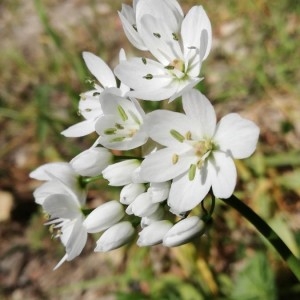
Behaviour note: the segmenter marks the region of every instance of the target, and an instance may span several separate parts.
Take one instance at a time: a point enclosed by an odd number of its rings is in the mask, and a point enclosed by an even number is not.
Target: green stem
[[[220,199],[227,204],[235,209],[253,225],[273,246],[281,256],[286,262],[290,269],[300,282],[300,260],[294,256],[290,250],[277,234],[273,230],[268,224],[249,207],[243,202],[235,196],[233,194],[230,198],[226,199]]]

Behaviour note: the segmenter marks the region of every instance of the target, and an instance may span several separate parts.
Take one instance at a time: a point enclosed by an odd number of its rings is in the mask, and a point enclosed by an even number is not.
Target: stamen
[[[125,111],[122,107],[123,106],[118,105],[118,106],[117,108],[120,115],[123,121],[129,120],[128,119],[128,117]]]
[[[195,178],[196,170],[196,166],[195,164],[191,164],[189,170],[188,177],[189,175],[189,180],[191,181]]]
[[[171,65],[166,66],[164,68],[168,70],[174,70],[175,67]]]
[[[185,136],[186,139],[188,140],[192,140],[192,133],[189,131],[188,131]]]
[[[142,61],[146,66],[147,62],[146,57],[145,59],[143,56]]]
[[[87,108],[86,107],[85,112],[91,112],[93,110],[89,108]]]
[[[104,134],[108,135],[112,135],[116,133],[117,129],[115,128],[106,128],[108,129],[104,130]]]
[[[132,28],[133,27],[136,32],[137,30],[137,28],[136,24],[132,24]]]
[[[177,41],[179,40],[179,38],[178,34],[174,33],[172,33],[173,39]]]
[[[158,38],[161,38],[161,35],[158,33],[153,33],[154,36]]]
[[[142,78],[144,78],[148,80],[150,80],[154,77],[153,76],[152,74],[147,74],[147,75]]]
[[[175,164],[177,163],[179,159],[179,155],[175,154],[173,154],[172,159],[172,163]]]
[[[123,142],[121,141],[125,140],[126,137],[117,137],[112,139],[111,138],[111,142]]]
[[[170,129],[170,134],[177,140],[182,143],[185,139],[186,138],[177,131],[173,129],[171,131]]]
[[[115,123],[116,128],[122,130],[124,129],[124,126],[118,123]]]

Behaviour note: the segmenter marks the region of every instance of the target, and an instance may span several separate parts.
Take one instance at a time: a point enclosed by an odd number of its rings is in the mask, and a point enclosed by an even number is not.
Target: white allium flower
[[[146,189],[144,184],[138,183],[129,183],[123,187],[120,193],[120,202],[123,204],[128,205],[132,203],[136,198],[138,196],[144,192],[145,190]]]
[[[143,125],[145,114],[138,102],[134,99],[128,100],[128,99],[104,92],[100,98],[103,114],[97,121],[95,125],[96,131],[100,136],[98,140],[100,144],[110,149],[121,150],[127,150],[136,148],[146,143],[148,137]]]
[[[109,185],[114,186],[124,186],[133,182],[132,179],[132,174],[140,165],[140,161],[136,159],[129,159],[110,165],[102,171],[103,177],[109,181]]]
[[[94,89],[81,94],[80,96],[79,107],[78,113],[83,116],[85,120],[71,126],[62,132],[60,133],[67,137],[79,137],[87,135],[95,131],[95,124],[98,119],[103,113],[99,98],[100,94],[105,90],[117,95],[124,95],[130,90],[127,86],[121,83],[120,87],[118,87],[114,74],[107,64],[103,60],[97,56],[89,52],[83,52],[83,58],[89,70],[95,77],[99,83],[94,83]],[[120,62],[126,59],[125,53],[123,49],[120,50],[119,58]]]
[[[259,134],[259,128],[251,121],[243,118],[234,112],[224,117],[216,125],[216,117],[214,109],[208,99],[198,91],[193,90],[183,95],[183,106],[185,114],[163,110],[158,110],[149,114],[146,121],[150,137],[155,141],[166,147],[146,157],[141,166],[141,177],[150,182],[163,182],[173,179],[169,195],[168,202],[172,212],[180,214],[192,209],[201,202],[211,188],[215,196],[219,198],[227,198],[231,196],[235,188],[237,175],[234,160],[249,157],[255,150]]]
[[[137,245],[141,247],[144,246],[150,246],[155,245],[161,243],[166,233],[170,230],[173,225],[170,221],[164,220],[160,220],[162,221],[157,221],[144,228],[139,234],[139,237],[137,241]]]
[[[111,152],[105,148],[101,147],[92,147],[82,152],[71,160],[70,163],[73,169],[79,174],[83,176],[95,176],[100,175],[103,170],[112,162],[113,156]]]
[[[191,239],[197,235],[201,235],[204,232],[205,228],[205,224],[203,220],[196,216],[192,216],[184,219],[175,224],[165,235],[163,239],[163,245],[169,247],[173,247],[181,245],[186,243]]]
[[[135,231],[131,223],[127,221],[123,221],[114,225],[104,232],[97,242],[97,247],[93,250],[96,252],[105,252],[113,250],[122,246],[128,242],[132,237]]]
[[[159,206],[157,210],[153,213],[152,214],[141,218],[141,223],[140,221],[141,228],[144,228],[155,222],[162,220],[164,216],[165,212],[163,207],[161,206]]]
[[[148,14],[160,19],[164,18],[168,20],[173,32],[178,32],[183,18],[183,14],[182,10],[180,6],[176,0],[133,0],[133,5],[132,7],[126,4],[122,4],[122,9],[119,15],[125,33],[130,42],[137,48],[141,50],[148,50],[147,46],[140,35],[138,29],[139,20],[143,15]]]
[[[193,6],[182,21],[180,21],[180,12],[176,17],[168,18],[165,16],[174,15],[175,9],[170,9],[171,5],[159,5],[157,8],[158,13],[153,13],[155,6],[145,5],[159,1],[139,1],[136,8],[137,12],[137,31],[144,44],[157,60],[146,58],[132,58],[126,61],[122,61],[115,69],[115,74],[120,80],[133,89],[127,95],[146,100],[157,101],[167,99],[171,101],[180,96],[198,83],[201,79],[199,76],[202,62],[206,59],[210,51],[212,37],[210,21],[202,6]],[[176,1],[161,2],[167,3]]]
[[[86,243],[88,233],[100,232],[116,224],[124,215],[124,211],[122,206],[119,202],[115,200],[102,204],[91,212],[86,218],[82,212],[81,204],[73,193],[67,194],[52,194],[45,199],[42,206],[45,211],[52,218],[45,224],[54,226],[54,229],[59,230],[59,234],[57,234],[65,248],[66,253],[54,269],[57,269],[63,262],[72,260],[81,253]]]
[[[29,174],[30,177],[38,180],[47,181],[39,187],[34,191],[34,195],[36,203],[42,204],[45,198],[54,192],[58,194],[64,194],[69,192],[74,193],[77,198],[81,204],[84,204],[86,199],[86,190],[81,187],[79,183],[79,174],[77,174],[69,163],[65,162],[57,162],[53,163],[48,163],[41,166],[36,169]]]

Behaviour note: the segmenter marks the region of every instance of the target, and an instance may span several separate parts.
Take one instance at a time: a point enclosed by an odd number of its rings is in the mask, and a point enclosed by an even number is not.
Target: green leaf
[[[277,299],[277,293],[275,285],[274,276],[272,270],[266,257],[263,253],[259,252],[254,256],[248,259],[246,266],[243,270],[238,273],[235,281],[234,288],[229,299],[234,300],[262,300],[266,299],[269,300],[273,300]]]

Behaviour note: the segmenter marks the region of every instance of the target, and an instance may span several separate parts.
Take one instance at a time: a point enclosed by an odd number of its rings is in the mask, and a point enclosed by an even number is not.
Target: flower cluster
[[[102,59],[91,53],[83,52],[83,58],[87,67],[96,79],[92,90],[82,93],[79,103],[79,111],[85,120],[73,125],[62,132],[65,137],[80,137],[96,132],[99,136],[91,147],[78,155],[70,161],[46,164],[33,171],[29,176],[45,182],[33,192],[36,201],[50,218],[47,223],[65,248],[65,255],[55,268],[79,255],[83,249],[89,234],[102,233],[95,246],[95,252],[109,251],[135,240],[135,234],[138,230],[137,246],[149,246],[161,243],[169,247],[181,245],[206,231],[211,218],[212,210],[199,212],[198,205],[209,195],[219,198],[229,198],[233,193],[237,179],[234,159],[248,158],[255,150],[259,133],[258,127],[252,122],[235,113],[228,114],[218,121],[212,103],[194,87],[202,80],[200,76],[201,68],[211,49],[212,34],[210,21],[202,6],[193,6],[185,16],[177,0],[133,0],[133,6],[123,5],[119,15],[126,35],[134,47],[146,52],[145,57],[126,58],[124,50],[120,50],[119,63],[113,71]],[[120,187],[120,199],[109,201],[92,210],[87,208],[88,183],[101,178],[105,178],[110,186]],[[182,102],[183,113],[160,109],[145,113],[142,106],[148,104],[142,100],[156,101],[165,100]],[[114,156],[121,151],[126,151],[126,156]],[[135,153],[142,153],[139,158]]]

